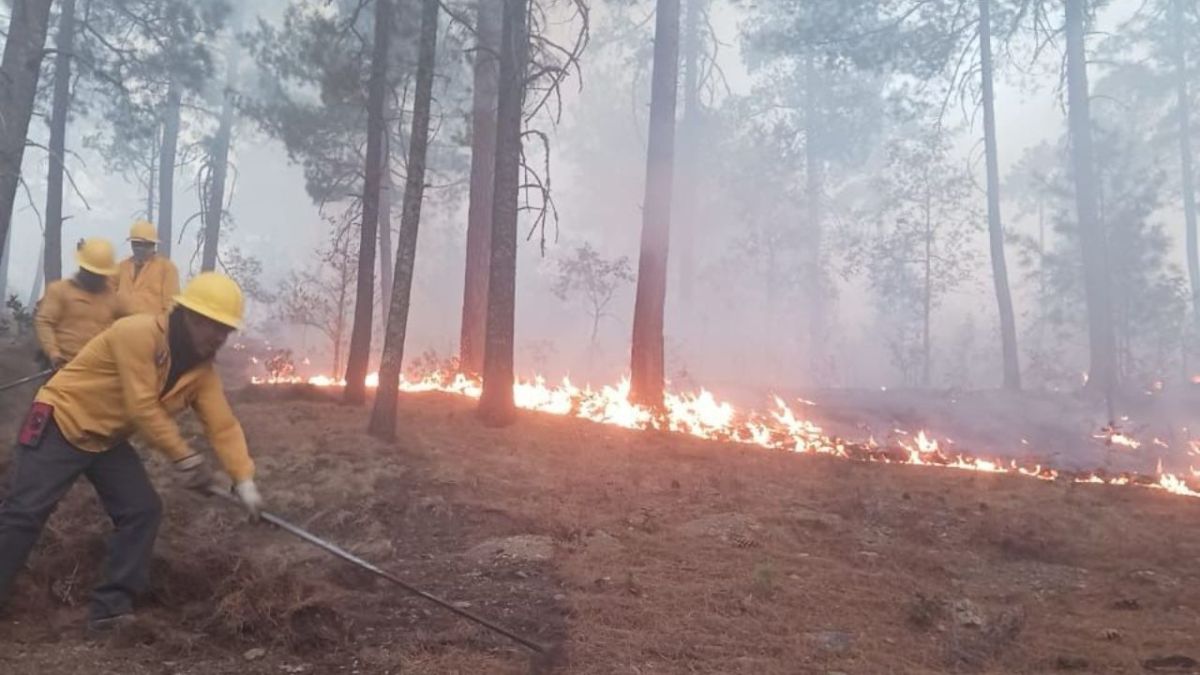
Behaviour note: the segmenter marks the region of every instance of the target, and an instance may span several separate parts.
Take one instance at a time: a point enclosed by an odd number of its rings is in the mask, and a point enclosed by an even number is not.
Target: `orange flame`
[[[581,419],[631,429],[659,429],[706,439],[753,445],[774,450],[825,455],[857,461],[916,465],[1002,474],[1013,474],[1045,480],[1067,479],[1075,482],[1111,485],[1135,485],[1190,497],[1200,497],[1200,493],[1178,475],[1162,472],[1161,459],[1155,475],[1080,473],[1063,472],[1036,464],[1019,464],[1014,460],[988,459],[942,448],[954,443],[948,439],[937,440],[922,429],[914,436],[901,429],[892,430],[896,437],[891,448],[879,445],[873,437],[864,442],[852,442],[828,435],[815,423],[799,416],[785,400],[776,396],[769,411],[740,411],[703,388],[696,393],[666,393],[664,411],[658,412],[629,402],[629,380],[595,390],[589,387],[579,388],[565,378],[559,386],[549,386],[541,376],[514,384],[514,403],[519,408]],[[452,375],[436,372],[418,380],[401,379],[400,390],[407,393],[440,392],[478,399],[483,389],[479,381],[460,374]],[[344,386],[345,381],[320,375],[312,377],[252,378],[252,385],[303,384],[319,387]],[[1138,449],[1141,443],[1110,426],[1094,437],[1112,445]],[[367,387],[378,387],[378,373],[366,377]],[[1193,454],[1200,454],[1200,441],[1189,441]],[[1200,471],[1192,469],[1193,478],[1200,479]],[[1166,445],[1156,438],[1155,445]],[[802,400],[801,405],[815,405]]]

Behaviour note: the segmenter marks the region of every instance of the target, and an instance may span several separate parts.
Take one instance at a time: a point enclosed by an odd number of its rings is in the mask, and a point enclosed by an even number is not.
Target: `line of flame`
[[[781,397],[774,397],[772,408],[765,413],[757,411],[741,412],[703,388],[697,393],[666,393],[664,411],[659,413],[629,401],[629,380],[597,390],[577,387],[565,377],[559,386],[548,386],[541,376],[514,384],[514,402],[518,408],[571,417],[632,429],[660,429],[711,440],[732,442],[791,452],[818,454],[860,461],[924,466],[1023,476],[1045,480],[1067,479],[1074,482],[1113,485],[1134,485],[1190,497],[1200,497],[1200,493],[1179,476],[1161,471],[1161,463],[1155,475],[1082,473],[1070,473],[1035,464],[1019,464],[1014,460],[989,459],[958,452],[943,451],[942,443],[953,444],[948,438],[940,442],[920,430],[915,436],[896,428],[891,448],[879,445],[873,437],[865,442],[851,442],[826,435],[818,425],[800,417]],[[420,380],[401,379],[400,390],[408,393],[439,392],[477,398],[482,394],[481,382],[460,374],[434,373]],[[319,387],[344,386],[345,381],[320,375],[312,377],[251,378],[252,385],[303,384]],[[1141,444],[1111,428],[1096,437],[1112,444],[1135,448]],[[378,373],[372,373],[366,377],[366,387],[378,387]],[[1200,446],[1192,443],[1193,452],[1200,455]],[[1200,470],[1191,469],[1194,478],[1200,479]]]

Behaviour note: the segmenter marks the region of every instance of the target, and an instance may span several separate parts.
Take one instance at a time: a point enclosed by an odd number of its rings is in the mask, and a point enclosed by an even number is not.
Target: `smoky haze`
[[[945,94],[940,71],[921,78],[844,59],[814,66],[830,103],[823,143],[820,239],[807,227],[803,122],[795,95],[796,56],[760,37],[770,13],[741,3],[709,0],[703,22],[699,131],[678,130],[677,147],[665,337],[667,374],[675,388],[711,387],[730,397],[759,401],[763,393],[840,389],[988,390],[1000,387],[1002,370],[999,324],[989,262],[982,134],[975,87],[963,99]],[[644,195],[654,15],[651,2],[595,2],[591,11],[590,44],[562,90],[562,119],[541,113],[527,124],[547,133],[549,177],[558,218],[531,234],[533,213],[523,212],[519,231],[515,360],[517,373],[607,384],[627,374],[635,283],[618,274],[601,309],[585,291],[561,285],[564,268],[586,244],[604,261],[637,267]],[[996,111],[1006,248],[1025,385],[1039,391],[1071,391],[1081,386],[1089,357],[1075,264],[1064,91],[1060,90],[1061,39],[1032,60],[1033,36],[996,48]],[[1183,219],[1174,153],[1149,141],[1164,132],[1148,123],[1131,131],[1148,140],[1097,133],[1099,161],[1115,164],[1123,148],[1146,155],[1111,179],[1110,197],[1142,201],[1119,217],[1139,223],[1129,246],[1150,269],[1126,270],[1141,293],[1121,300],[1137,328],[1125,334],[1124,383],[1135,392],[1185,385],[1191,376]],[[444,70],[435,91],[435,135],[417,255],[406,354],[409,360],[429,351],[446,358],[457,353],[462,302],[467,201],[464,107],[469,100],[469,33],[444,16],[441,27]],[[274,291],[294,272],[316,270],[334,220],[344,217],[346,200],[334,198],[321,209],[306,186],[306,171],[278,138],[249,118],[237,122],[230,159],[235,168],[223,245],[260,260],[262,288]],[[104,128],[105,121],[81,113],[68,132],[70,186],[65,195],[63,242],[97,234],[123,244],[129,223],[144,212],[145,187],[105,167],[101,153],[84,141]],[[34,296],[47,159],[37,148],[25,154],[25,182],[14,219],[7,290],[23,300]],[[1120,69],[1098,55],[1089,72],[1097,124],[1118,128],[1147,109],[1159,116],[1165,105],[1127,87]],[[313,328],[281,325],[268,302],[253,302],[249,332],[307,358],[306,375],[331,371],[329,338]],[[196,166],[183,165],[176,174],[174,260],[185,273],[198,271]],[[1131,60],[1148,48],[1120,44],[1115,36],[1143,4],[1130,0],[1102,5],[1089,33],[1088,50]],[[921,322],[919,265],[907,258],[921,213],[936,226],[927,359]],[[273,74],[254,58],[252,44],[242,58],[244,96],[251,100]],[[278,28],[288,2],[254,3],[258,21]],[[1130,188],[1145,169],[1166,172],[1153,195]],[[398,148],[392,227],[398,231],[404,155]],[[211,119],[183,131],[189,144],[212,132]],[[550,34],[569,40],[576,26],[551,22]],[[548,162],[539,145],[526,139],[532,165]],[[46,121],[35,118],[30,138],[43,142]],[[823,347],[814,347],[813,321],[821,321]],[[913,196],[935,192],[929,213]],[[216,108],[220,95],[212,93],[202,104]],[[679,118],[687,115],[682,85]],[[812,263],[814,241],[823,253]],[[64,271],[75,266],[64,252]]]

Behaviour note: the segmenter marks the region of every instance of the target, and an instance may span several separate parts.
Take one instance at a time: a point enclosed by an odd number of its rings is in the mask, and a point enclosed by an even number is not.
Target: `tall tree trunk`
[[[156,222],[155,215],[156,211],[157,191],[157,175],[159,151],[161,140],[161,129],[156,128],[154,138],[151,144],[151,153],[147,167],[148,179],[147,183],[146,202],[146,219],[151,222]]]
[[[489,268],[493,202],[499,70],[497,55],[500,50],[503,4],[494,0],[480,0],[477,4],[477,38],[474,67],[471,167],[463,306],[460,339],[460,371],[474,377],[482,372],[486,334]]]
[[[50,126],[45,229],[45,275],[48,282],[62,278],[62,236],[65,159],[65,142],[70,103],[71,62],[75,29],[75,0],[63,0],[60,4],[60,21],[55,43],[54,82]]]
[[[393,252],[391,216],[392,204],[393,182],[391,174],[391,136],[390,131],[384,134],[384,146],[381,156],[380,221],[378,229],[379,259],[381,311],[381,318],[384,326],[388,325],[393,284]]]
[[[1045,336],[1048,313],[1046,309],[1048,303],[1045,234],[1045,201],[1043,197],[1039,197],[1037,206],[1038,212],[1038,269],[1037,273],[1038,291],[1038,325],[1036,339],[1039,351],[1045,348]]]
[[[335,379],[342,373],[342,347],[344,340],[344,315],[340,311],[335,321],[332,339],[333,345],[333,361],[332,372]]]
[[[371,336],[374,307],[374,276],[376,244],[379,215],[383,142],[386,120],[387,67],[392,29],[392,0],[376,0],[373,50],[368,94],[367,147],[364,170],[365,174],[355,306],[347,365],[345,402],[358,404],[364,402],[366,397],[365,379],[369,365]]]
[[[210,184],[206,193],[207,203],[205,207],[204,240],[201,267],[201,271],[213,271],[216,267],[219,248],[220,229],[224,214],[226,181],[228,170],[228,157],[232,140],[234,116],[234,95],[233,91],[236,68],[234,47],[231,43],[222,110],[217,132],[210,148]]]
[[[36,96],[37,83],[44,51],[52,0],[16,0],[13,6],[3,56],[0,62],[0,106],[0,242],[7,241],[20,177],[29,124]]]
[[[180,116],[182,91],[173,77],[168,86],[158,170],[159,194],[159,218],[157,225],[160,255],[169,258],[171,254],[173,238],[173,193],[176,156],[180,126]]]
[[[924,215],[925,219],[924,244],[924,275],[922,293],[922,371],[921,386],[928,389],[932,383],[932,349],[931,326],[933,292],[932,285],[933,240],[934,236],[932,220],[932,189],[930,176],[926,173],[924,177],[925,193]]]
[[[630,397],[633,402],[657,408],[662,406],[665,382],[664,321],[673,175],[675,124],[679,53],[679,20],[680,0],[657,0],[646,177],[638,276],[632,336]]]
[[[368,430],[374,436],[393,441],[396,435],[396,410],[410,304],[410,300],[424,188],[438,22],[439,0],[423,0],[423,5],[412,129],[410,133],[406,180],[401,219],[400,239],[395,268],[395,286],[387,299],[390,305],[381,360],[379,382]]]
[[[6,240],[0,243],[0,313],[4,313],[4,308],[8,300],[8,277],[10,264],[11,250],[10,246],[12,235],[12,230],[11,228],[6,231]]]
[[[44,280],[44,268],[46,243],[44,237],[41,246],[42,248],[37,259],[37,264],[33,281],[28,301],[25,307],[32,309],[41,297],[41,291]]]
[[[683,59],[684,75],[683,109],[680,122],[680,138],[677,167],[678,178],[675,199],[681,217],[676,220],[675,239],[679,244],[679,296],[683,316],[690,316],[695,278],[695,257],[699,210],[697,203],[698,156],[700,117],[700,89],[701,18],[707,0],[686,0],[686,11],[684,15]]]
[[[827,327],[826,322],[826,296],[823,248],[823,217],[824,159],[817,140],[820,133],[817,105],[820,85],[818,78],[814,56],[811,51],[806,55],[805,68],[805,171],[806,178],[805,195],[810,268],[807,278],[807,293],[809,328],[809,355],[811,375],[822,383],[826,374],[825,364]]]
[[[503,28],[499,56],[499,84],[497,110],[496,143],[487,290],[486,333],[484,347],[483,384],[478,411],[481,419],[486,425],[503,426],[515,421],[515,408],[513,400],[516,251],[523,100],[525,92],[524,82],[529,40],[527,32],[528,0],[504,0]]]
[[[1189,77],[1185,36],[1185,24],[1183,12],[1183,0],[1172,0],[1170,9],[1173,38],[1172,46],[1176,73],[1177,105],[1182,192],[1186,229],[1187,262],[1192,298],[1193,321],[1200,326],[1200,253],[1197,229],[1197,217],[1192,150],[1191,145]]]
[[[979,0],[980,23],[979,33],[987,179],[988,226],[994,286],[998,304],[1000,322],[1003,363],[1003,382],[1006,389],[1019,390],[1021,386],[1014,308],[1008,278],[1000,200],[1000,177],[998,165],[998,149],[995,118],[991,43],[990,0]]]
[[[1069,121],[1078,226],[1081,242],[1089,336],[1090,362],[1088,388],[1110,398],[1115,384],[1115,341],[1107,277],[1105,236],[1099,214],[1091,125],[1085,42],[1085,0],[1065,0]]]
[[[335,379],[340,375],[345,375],[342,371],[342,350],[345,338],[347,297],[350,285],[350,268],[347,258],[347,253],[345,248],[348,244],[343,243],[342,262],[339,268],[340,273],[337,312],[334,325],[334,364],[333,375]]]

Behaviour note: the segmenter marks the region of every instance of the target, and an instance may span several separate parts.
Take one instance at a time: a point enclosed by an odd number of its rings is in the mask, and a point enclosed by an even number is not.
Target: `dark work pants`
[[[40,445],[35,449],[16,444],[14,461],[10,469],[10,492],[0,506],[0,607],[7,600],[15,577],[24,566],[48,517],[79,476],[84,474],[93,485],[115,528],[109,542],[103,582],[94,589],[88,618],[97,619],[131,612],[133,596],[147,589],[150,562],[162,511],[162,502],[150,482],[140,458],[129,443],[123,442],[105,452],[95,453],[78,450],[66,441],[55,424],[50,422]]]

